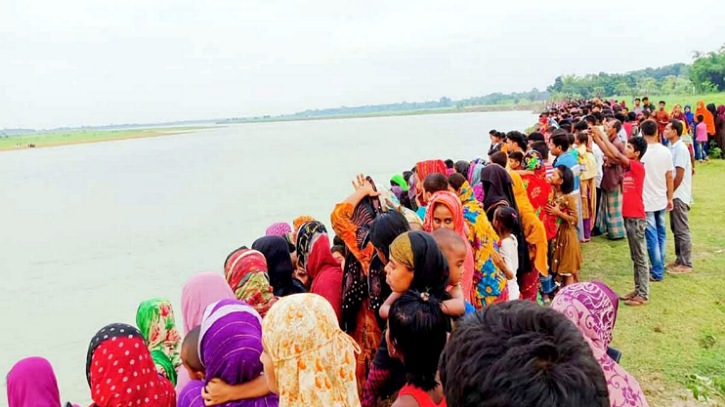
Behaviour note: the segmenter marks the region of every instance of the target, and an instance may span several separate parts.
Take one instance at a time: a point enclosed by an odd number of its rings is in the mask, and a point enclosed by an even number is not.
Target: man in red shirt
[[[670,118],[669,114],[665,110],[665,105],[666,105],[665,101],[659,101],[659,110],[655,114],[655,118],[657,122],[658,126],[658,132],[660,136],[662,136],[666,127],[670,123]]]
[[[622,166],[625,170],[622,183],[623,195],[623,206],[622,213],[631,255],[634,265],[635,291],[621,297],[626,305],[635,306],[647,304],[649,297],[649,264],[647,259],[646,238],[645,240],[646,218],[643,196],[643,190],[645,175],[645,167],[639,160],[647,151],[647,141],[642,137],[633,137],[627,145],[625,154],[621,153],[608,139],[597,132],[593,132],[594,140],[600,147],[608,158]]]

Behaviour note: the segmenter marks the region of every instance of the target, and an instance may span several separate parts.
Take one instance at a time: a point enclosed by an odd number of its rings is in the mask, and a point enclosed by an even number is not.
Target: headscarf
[[[714,121],[714,117],[711,111],[705,108],[705,104],[704,101],[698,101],[696,110],[695,114],[695,118],[701,114],[704,118],[704,122],[707,127],[707,134],[714,134],[716,130]]]
[[[457,172],[465,177],[468,177],[468,174],[470,166],[470,162],[463,160],[459,160],[461,161],[457,161],[454,165],[454,168]]]
[[[694,121],[694,114],[691,109],[691,107],[688,103],[684,108],[684,114],[687,120],[687,124],[691,126]],[[690,109],[690,110],[688,113],[687,110]]]
[[[277,222],[269,226],[266,230],[266,236],[273,236],[286,237],[292,230],[289,224],[285,222]]]
[[[482,169],[481,176],[484,192],[484,196],[483,207],[487,214],[489,221],[493,221],[494,209],[503,201],[516,209],[516,203],[513,191],[511,178],[504,168],[497,164],[489,164]]]
[[[327,234],[327,231],[325,227],[321,222],[313,220],[302,225],[297,232],[297,241],[296,248],[298,261],[298,265],[305,269],[307,261],[307,257],[310,253],[317,238],[321,234]]]
[[[392,176],[390,181],[395,184],[401,188],[403,192],[408,192],[409,188],[407,183],[404,178],[403,175],[399,174],[394,174],[396,175]]]
[[[484,198],[484,190],[481,181],[481,172],[485,166],[484,164],[480,163],[474,163],[469,167],[469,171],[467,179],[473,190],[475,198],[480,202],[483,202]]]
[[[243,301],[251,306],[263,317],[276,300],[267,272],[267,265],[265,257],[261,252],[245,248],[240,248],[231,253],[226,259],[224,267],[226,279],[230,287],[234,292],[237,299]]]
[[[207,306],[222,299],[235,299],[234,293],[229,286],[224,277],[219,274],[211,272],[205,272],[196,275],[190,278],[183,287],[181,296],[182,306],[182,314],[184,321],[184,335],[197,326],[201,324],[204,311]]]
[[[465,299],[476,308],[480,308],[487,303],[491,303],[498,298],[507,283],[505,276],[495,265],[491,257],[495,249],[495,245],[499,238],[484,212],[481,203],[475,199],[473,192],[468,182],[464,182],[458,196],[463,206],[463,217],[468,226],[468,241],[473,252],[473,269],[470,275],[464,263],[464,273],[461,278]]]
[[[293,277],[293,265],[291,260],[287,241],[283,238],[275,236],[268,236],[257,239],[253,244],[251,248],[264,254],[267,262],[270,282],[274,291],[275,296],[280,297],[297,293],[302,293],[306,291],[303,285],[300,281]]]
[[[390,246],[390,256],[413,271],[414,275],[410,288],[422,292],[426,292],[439,299],[444,299],[449,279],[449,267],[446,259],[436,242],[430,234],[419,231],[406,232],[397,237]]]
[[[293,220],[294,234],[296,236],[300,228],[306,223],[314,221],[315,219],[314,217],[307,215],[303,215],[298,217]]]
[[[562,288],[551,303],[551,308],[563,314],[577,326],[588,343],[595,358],[599,361],[607,381],[610,403],[612,407],[627,406],[649,406],[640,386],[636,379],[628,374],[623,368],[607,355],[607,349],[612,339],[613,330],[617,315],[618,299],[616,294],[604,283],[593,281],[586,283],[577,283]]]
[[[177,329],[171,303],[165,299],[151,299],[141,303],[138,308],[136,316],[136,322],[150,352],[158,373],[166,378],[175,386],[177,381],[177,370],[181,365],[180,351],[181,337]]]
[[[544,224],[548,241],[553,239],[557,230],[556,217],[549,215],[545,209],[551,192],[551,186],[546,179],[546,169],[540,153],[535,150],[527,152],[524,158],[524,170],[533,172],[533,174],[529,173],[522,174],[522,178],[529,200],[533,207],[535,213]]]
[[[444,161],[440,160],[428,160],[426,161],[418,162],[416,165],[417,176],[417,180],[421,185],[429,175],[436,174],[441,174],[447,177],[448,169]],[[428,205],[424,198],[423,193],[424,191],[422,189],[417,191],[417,200],[424,206]]]
[[[86,374],[91,391],[92,399],[96,407],[114,407],[143,405],[147,407],[172,407],[176,405],[175,392],[170,381],[158,375],[151,356],[145,345],[143,337],[136,328],[126,324],[116,323],[107,326],[98,331],[89,344],[86,365]]]
[[[259,358],[262,352],[262,318],[250,305],[238,300],[222,300],[207,307],[204,314],[199,336],[199,359],[205,369],[205,378],[207,382],[217,377],[231,386],[250,382],[263,374],[263,366]],[[192,381],[180,394],[178,407],[205,407],[201,394],[204,382]],[[270,394],[266,396],[235,401],[223,405],[229,407],[257,407],[277,405],[277,395]]]
[[[20,360],[10,370],[7,376],[7,394],[9,407],[60,407],[61,403],[59,391],[55,374],[49,361],[41,357],[31,357]]]
[[[274,305],[263,322],[262,339],[264,350],[272,361],[280,398],[279,407],[337,406],[342,407],[360,407],[356,378],[356,353],[361,351],[355,341],[340,329],[331,305],[321,297],[314,294],[301,294],[284,297]]]

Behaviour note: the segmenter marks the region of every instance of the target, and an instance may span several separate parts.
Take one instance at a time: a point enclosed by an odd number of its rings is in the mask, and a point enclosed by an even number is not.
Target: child
[[[635,306],[647,304],[649,296],[649,265],[647,255],[645,234],[646,224],[646,216],[643,199],[643,189],[645,174],[645,167],[640,161],[641,157],[645,155],[648,145],[646,140],[641,137],[632,138],[626,147],[626,155],[621,154],[617,148],[612,145],[607,138],[595,132],[594,140],[600,146],[607,156],[625,169],[622,186],[623,192],[623,215],[631,257],[634,264],[635,291],[621,297],[626,305]]]
[[[517,171],[521,169],[521,164],[523,160],[524,156],[522,152],[518,151],[513,151],[508,154],[508,163],[509,169],[513,171]]]
[[[187,334],[183,341],[181,349],[181,355],[182,362],[192,380],[204,380],[205,376],[205,370],[201,363],[198,352],[199,346],[199,342],[200,326],[197,326]]]
[[[577,234],[577,207],[576,196],[572,195],[574,184],[574,174],[569,168],[563,165],[559,165],[555,169],[550,180],[553,192],[553,197],[546,208],[547,212],[559,218],[556,237],[550,242],[549,248],[551,261],[550,265],[551,272],[562,278],[564,286],[578,282],[578,274],[582,261],[582,256]]]
[[[453,298],[463,298],[461,279],[467,254],[467,247],[468,243],[454,231],[446,228],[440,228],[431,233],[431,234],[446,258],[449,266],[450,276],[447,291]],[[475,308],[471,304],[466,301],[465,304],[466,313],[475,312]]]
[[[583,221],[583,242],[589,242],[591,238],[591,232],[595,223],[596,199],[596,185],[595,183],[598,172],[596,161],[589,144],[589,135],[585,132],[579,132],[576,137],[576,149],[578,153],[578,161],[581,170],[580,181],[582,217]]]
[[[494,252],[492,256],[494,262],[506,275],[508,281],[509,301],[520,299],[520,291],[517,280],[517,275],[519,271],[518,250],[518,242],[515,236],[521,229],[518,214],[516,210],[507,206],[503,206],[496,209],[494,216],[493,226],[500,238],[499,248],[499,252]]]
[[[708,141],[708,137],[707,126],[704,120],[704,115],[699,115],[695,118],[697,119],[696,134],[695,140],[696,144],[696,158],[702,163],[705,161],[709,161],[709,158],[706,153],[706,145]]]

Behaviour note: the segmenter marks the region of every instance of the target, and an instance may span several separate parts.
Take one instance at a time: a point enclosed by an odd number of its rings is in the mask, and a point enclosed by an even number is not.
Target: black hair
[[[612,122],[612,126],[617,132],[621,131],[622,127],[622,123],[618,120],[613,120]]]
[[[409,290],[393,303],[389,311],[388,326],[388,334],[391,345],[403,355],[407,383],[425,391],[430,391],[437,386],[436,376],[440,355],[443,351],[447,338],[448,319],[443,312],[439,301],[426,293],[421,293],[414,290]]]
[[[642,98],[642,101],[649,101],[649,98],[646,96]]]
[[[598,124],[603,122],[604,117],[602,113],[603,112],[593,112],[592,115]]]
[[[639,152],[639,159],[641,159],[645,154],[647,150],[648,146],[648,144],[646,140],[642,137],[632,137],[629,142],[630,146],[631,145],[635,152]]]
[[[436,192],[448,190],[448,181],[445,175],[439,173],[435,173],[427,176],[423,183],[423,187],[425,191],[432,194]]]
[[[578,132],[576,136],[576,139],[579,144],[588,144],[589,138],[589,137],[588,133],[584,132]]]
[[[450,159],[448,159],[444,161],[445,164],[448,169],[452,169],[454,165],[454,161]]]
[[[413,173],[410,171],[404,171],[402,175],[406,183],[409,183],[410,178]]]
[[[588,115],[584,117],[584,121],[593,125],[596,124],[596,118],[592,115]]]
[[[574,189],[574,175],[571,169],[564,165],[560,165],[555,168],[560,172],[560,174],[562,179],[562,183],[560,187],[562,194],[570,194]]]
[[[659,103],[660,104],[666,105],[666,102],[662,100],[660,100]]]
[[[498,151],[490,156],[490,162],[496,164],[497,164],[505,168],[507,164],[508,158],[506,154],[500,151]]]
[[[578,328],[561,313],[528,301],[512,301],[493,305],[477,312],[464,320],[451,335],[442,355],[439,367],[440,377],[448,405],[459,407],[481,407],[519,406],[538,407],[552,406],[569,407],[587,406],[594,407],[610,407],[607,384],[602,369]]]
[[[515,152],[510,152],[508,155],[508,159],[510,160],[519,161],[520,163],[523,162],[524,155],[525,154],[519,151],[513,151]]]
[[[559,147],[564,151],[568,150],[570,145],[569,136],[568,132],[563,131],[561,132],[556,131],[552,136],[550,140],[553,145]]]
[[[506,139],[506,133],[502,132],[497,132],[496,135],[499,139],[504,140]]]
[[[545,137],[542,133],[538,132],[534,132],[530,134],[529,134],[527,138],[527,143],[531,143],[539,141],[545,141]]]
[[[620,121],[620,122],[624,122],[627,121],[627,116],[621,113],[616,113],[618,114],[615,114],[614,118]]]
[[[657,123],[652,120],[645,120],[640,126],[640,130],[644,136],[656,136],[658,131],[658,127]]]
[[[697,115],[696,119],[697,119],[698,122],[703,122],[704,120],[704,116],[702,115]]]
[[[344,241],[338,236],[336,234],[333,238],[333,245],[336,245],[345,246],[345,245]]]
[[[187,333],[184,338],[182,344],[182,349],[184,348],[189,349],[189,352],[183,352],[189,357],[185,362],[194,372],[204,372],[205,370],[203,365],[200,360],[200,356],[198,351],[199,347],[200,333],[201,326],[196,326]]]
[[[581,131],[586,130],[588,129],[588,125],[586,121],[584,120],[577,122],[574,126],[574,131]]]
[[[489,135],[494,136],[498,133],[497,130],[493,129],[489,131]]]
[[[671,127],[677,132],[678,137],[681,137],[683,133],[683,125],[681,121],[674,119],[670,122]]]
[[[526,136],[522,133],[518,131],[512,131],[506,134],[506,139],[518,145],[521,149],[525,151],[527,147],[527,145]]]
[[[641,99],[640,98],[636,98],[633,100],[637,101],[641,101]]]
[[[453,173],[449,178],[449,185],[455,189],[460,191],[460,189],[467,180],[466,177],[459,173]]]
[[[628,121],[635,121],[637,117],[637,114],[634,112],[629,112],[627,117]]]
[[[345,247],[341,245],[333,245],[330,250],[331,253],[339,253],[343,255],[344,257],[345,253]]]
[[[543,161],[547,161],[549,157],[549,149],[547,143],[543,141],[538,141],[533,144],[531,148],[533,148],[531,149],[537,151],[541,154]]]
[[[522,230],[519,213],[513,208],[509,206],[499,206],[494,213],[494,220],[498,220],[507,231],[514,236],[523,234]]]
[[[382,213],[376,217],[370,228],[368,236],[370,241],[374,247],[382,251],[389,261],[389,247],[398,236],[410,230],[409,224],[404,215],[396,211],[388,211]]]

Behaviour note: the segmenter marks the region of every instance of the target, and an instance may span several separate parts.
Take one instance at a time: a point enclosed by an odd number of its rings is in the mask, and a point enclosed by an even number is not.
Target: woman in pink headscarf
[[[51,365],[47,360],[41,357],[30,357],[21,360],[14,365],[7,376],[7,394],[9,407],[61,407],[60,396],[55,374]]]
[[[192,277],[187,281],[182,290],[182,314],[184,322],[184,337],[195,327],[201,325],[203,315],[207,306],[220,300],[225,299],[236,299],[235,295],[224,277],[220,274],[212,272],[203,272]],[[190,378],[186,369],[179,369],[176,389],[178,394],[191,379]]]
[[[611,407],[647,407],[648,403],[638,382],[606,353],[611,340],[618,309],[618,296],[607,286],[602,282],[593,281],[586,283],[577,283],[564,287],[556,296],[551,304],[551,308],[563,314],[579,328],[590,347],[594,356],[600,363],[607,382]]]

